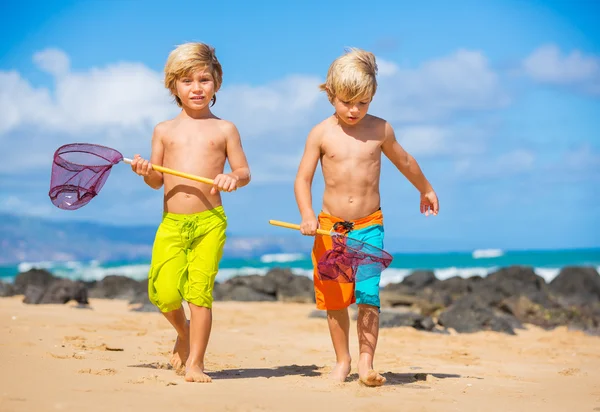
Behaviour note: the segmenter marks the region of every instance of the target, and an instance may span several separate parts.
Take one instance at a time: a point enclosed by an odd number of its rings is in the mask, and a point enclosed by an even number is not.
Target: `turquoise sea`
[[[475,275],[485,276],[501,267],[513,265],[523,265],[533,267],[537,274],[550,281],[557,275],[562,267],[574,265],[591,266],[600,271],[600,249],[552,250],[530,251],[505,251],[497,249],[489,249],[464,252],[425,254],[395,254],[391,266],[382,273],[382,285],[401,281],[407,275],[417,269],[432,269],[440,280],[455,276],[467,277]],[[12,281],[16,274],[34,268],[44,268],[61,277],[84,280],[99,280],[108,275],[123,275],[139,280],[146,277],[150,261],[119,261],[111,262],[89,261],[69,261],[65,262],[23,262],[17,265],[0,266],[0,281]],[[273,267],[291,268],[294,273],[311,277],[312,269],[309,253],[305,254],[269,254],[253,259],[222,259],[217,281],[223,281],[236,275],[264,274]]]

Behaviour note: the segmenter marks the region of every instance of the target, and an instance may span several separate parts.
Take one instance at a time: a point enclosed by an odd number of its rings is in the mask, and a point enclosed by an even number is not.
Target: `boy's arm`
[[[437,214],[439,206],[437,197],[429,181],[427,180],[417,162],[398,142],[395,136],[394,130],[390,124],[386,122],[385,127],[385,137],[382,146],[382,151],[405,177],[410,181],[421,194],[421,212],[427,214],[430,210],[433,214]]]
[[[217,190],[228,191],[232,191],[247,185],[251,179],[250,171],[247,159],[242,146],[241,139],[238,129],[232,122],[225,123],[226,145],[226,155],[232,171],[228,174],[222,174],[215,177],[214,186],[211,192],[216,195]]]
[[[301,227],[301,233],[307,235],[315,235],[317,227],[317,219],[312,206],[312,199],[311,188],[316,168],[321,155],[320,138],[320,129],[317,127],[310,132],[307,138],[303,155],[299,165],[295,181],[294,188],[296,200],[302,220]]]
[[[153,169],[152,166],[154,164],[162,166],[163,161],[164,147],[162,138],[164,127],[161,123],[154,128],[151,147],[151,156],[149,161],[141,158],[139,154],[135,155],[131,164],[132,170],[138,174],[143,176],[145,183],[154,189],[160,189],[163,184],[163,174]]]

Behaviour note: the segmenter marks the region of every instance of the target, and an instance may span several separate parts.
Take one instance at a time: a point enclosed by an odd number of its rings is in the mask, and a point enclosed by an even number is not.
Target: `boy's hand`
[[[300,225],[300,232],[304,235],[310,236],[314,236],[316,233],[317,228],[318,224],[316,217],[309,217],[311,218],[303,219]]]
[[[432,190],[427,192],[421,193],[420,202],[420,212],[425,214],[425,216],[432,215],[437,215],[439,210],[439,204],[437,196],[435,192]]]
[[[144,176],[149,176],[152,171],[152,164],[148,160],[144,159],[137,153],[132,160],[131,167],[132,171],[139,175]]]
[[[231,192],[237,190],[237,184],[239,179],[236,175],[230,174],[220,174],[215,177],[214,182],[213,189],[212,187],[210,194],[215,195],[219,191]]]

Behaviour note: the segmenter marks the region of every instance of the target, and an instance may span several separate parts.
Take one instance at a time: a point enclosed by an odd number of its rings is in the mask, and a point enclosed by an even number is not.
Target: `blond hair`
[[[164,82],[165,86],[174,97],[177,104],[181,107],[182,103],[176,92],[176,81],[199,70],[207,70],[211,75],[213,79],[215,87],[215,94],[212,99],[212,106],[216,101],[216,91],[218,91],[222,83],[222,68],[216,56],[215,50],[213,47],[203,43],[185,43],[175,48],[169,55],[164,70],[165,75]]]
[[[342,100],[351,102],[365,98],[372,99],[376,92],[377,86],[376,76],[378,70],[374,54],[370,52],[355,48],[346,49],[345,54],[339,57],[330,65],[325,82],[319,86],[320,90],[326,92],[331,103],[336,97]]]

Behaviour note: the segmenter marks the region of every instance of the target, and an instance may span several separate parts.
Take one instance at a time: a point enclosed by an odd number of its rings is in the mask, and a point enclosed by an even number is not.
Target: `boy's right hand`
[[[311,217],[307,218],[303,218],[301,223],[300,226],[300,232],[304,235],[310,236],[314,236],[316,233],[317,228],[318,224],[316,217]]]
[[[436,193],[432,190],[426,192],[421,194],[420,203],[420,209],[421,213],[425,214],[425,216],[433,215],[437,215],[439,211],[439,202]]]
[[[139,175],[144,176],[149,176],[152,171],[152,164],[148,160],[144,159],[137,153],[132,160],[131,167],[132,171]]]

